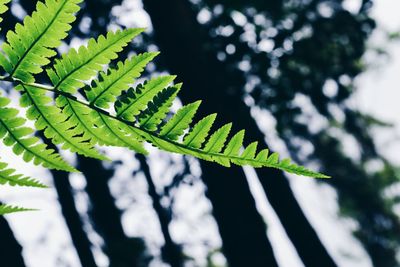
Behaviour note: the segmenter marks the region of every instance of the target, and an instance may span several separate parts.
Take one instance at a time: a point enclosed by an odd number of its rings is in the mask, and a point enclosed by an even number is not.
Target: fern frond
[[[245,132],[244,130],[241,130],[231,138],[231,139],[225,148],[223,154],[227,156],[237,156],[243,144],[243,143]],[[222,160],[220,163],[225,166],[229,167],[230,165],[230,161],[228,160]],[[240,165],[239,162],[237,162],[234,160],[231,161],[234,162]]]
[[[228,136],[230,132],[232,127],[232,123],[228,123],[213,133],[206,144],[204,148],[204,151],[212,153],[218,153],[222,150]]]
[[[304,167],[291,163],[289,159],[284,159],[280,162],[278,153],[269,154],[268,149],[261,150],[256,156],[256,142],[254,142],[247,147],[242,154],[238,154],[243,144],[244,131],[241,131],[232,138],[225,147],[232,126],[231,122],[216,130],[209,138],[208,133],[215,119],[216,115],[212,114],[201,120],[194,126],[192,130],[187,129],[198,107],[199,103],[195,102],[188,107],[183,108],[164,125],[165,129],[170,129],[174,134],[169,136],[167,130],[163,133],[154,132],[144,128],[138,122],[135,116],[131,116],[134,121],[126,121],[121,118],[115,117],[104,110],[98,109],[101,116],[115,123],[112,127],[116,127],[116,122],[119,121],[119,127],[122,127],[126,133],[133,133],[132,138],[142,141],[143,139],[157,147],[166,151],[194,156],[209,161],[214,161],[224,166],[230,166],[231,163],[242,166],[247,165],[258,168],[263,167],[270,167],[279,169],[290,173],[319,178],[328,178],[329,176],[312,171]],[[76,102],[77,105],[90,106],[71,97],[70,99]],[[189,131],[183,138],[183,142],[177,141],[185,131]],[[178,126],[175,130],[175,125],[178,125],[183,119],[185,127]],[[136,90],[136,99],[141,97],[138,89]],[[208,138],[203,148],[200,145]],[[187,118],[183,115],[185,113],[189,114]],[[142,113],[139,112],[139,119]],[[204,126],[203,130],[200,128]],[[180,130],[175,132],[178,128]],[[155,103],[154,101],[149,103]],[[167,125],[171,126],[165,127]]]
[[[96,39],[90,39],[87,45],[76,49],[71,49],[46,70],[52,86],[34,83],[34,75],[41,72],[44,67],[56,53],[54,49],[67,34],[71,22],[75,20],[74,14],[79,8],[78,4],[82,0],[45,0],[45,4],[38,2],[36,11],[21,24],[7,34],[7,40],[0,55],[0,64],[10,75],[0,79],[18,84],[16,89],[21,91],[21,106],[27,108],[27,118],[35,121],[36,130],[43,131],[44,135],[62,148],[93,158],[106,159],[95,147],[99,145],[127,147],[137,152],[147,154],[142,143],[147,142],[163,150],[197,157],[201,159],[216,162],[224,166],[237,165],[249,165],[255,167],[271,167],[297,174],[323,178],[328,177],[292,163],[287,159],[280,161],[277,153],[270,154],[267,148],[257,153],[257,141],[244,148],[244,130],[238,132],[230,138],[231,122],[210,133],[216,119],[216,114],[212,114],[193,123],[201,101],[185,105],[170,117],[170,109],[182,85],[171,85],[176,76],[164,76],[153,78],[137,86],[133,86],[149,62],[154,59],[157,53],[146,53],[135,56],[123,62],[118,62],[115,68],[109,68],[103,71],[118,55],[143,29],[127,29],[109,33]],[[25,120],[17,117],[16,110],[5,107],[6,103],[0,107],[0,138],[4,138],[6,144],[11,145],[16,154],[23,155],[24,159],[47,167],[62,168],[65,162],[56,154],[38,142],[37,138],[31,137],[32,129],[24,126]],[[4,4],[8,0],[0,0],[0,14]],[[46,94],[50,92],[55,95],[55,100]],[[78,94],[83,87],[84,95]]]
[[[44,93],[46,92],[27,85],[21,85],[16,89],[24,92],[20,100],[21,106],[28,108],[27,113],[27,118],[35,121],[35,126],[37,130],[42,130],[47,138],[51,139],[54,144],[58,145],[62,145],[62,148],[86,156],[96,158],[102,160],[108,160],[105,156],[101,154],[95,149],[90,141],[82,136],[80,136],[81,132],[75,126],[71,121],[71,119],[64,114],[57,106],[50,104],[54,101]]]
[[[113,137],[116,142],[118,142],[117,146],[130,148],[132,150],[139,153],[146,155],[149,153],[143,146],[144,138],[140,135],[131,129],[127,124],[116,119],[108,115],[98,112],[97,114],[101,119],[103,127],[107,129],[108,133]]]
[[[20,174],[16,174],[14,169],[7,168],[8,165],[6,163],[0,162],[0,185],[8,184],[11,186],[36,187],[34,188],[47,188],[47,186],[35,179],[28,177],[26,177]],[[1,204],[0,207],[0,215],[24,211],[30,211],[34,209],[28,209],[20,207]]]
[[[90,103],[102,108],[108,109],[110,103],[114,103],[119,95],[130,87],[141,74],[147,64],[155,58],[160,53],[156,52],[146,53],[138,55],[126,60],[124,63],[118,62],[116,69],[111,69],[107,72],[101,72],[99,76],[99,80],[95,80],[90,90],[86,90],[86,95]]]
[[[75,19],[74,13],[79,10],[78,4],[83,0],[46,0],[45,3],[38,2],[36,8],[32,15],[25,17],[22,25],[18,23],[15,28],[15,31],[9,31],[7,34],[7,43],[4,43],[2,47],[4,54],[0,54],[0,65],[13,77],[26,82],[34,82],[33,74],[37,74],[43,71],[42,67],[50,63],[49,59],[57,54],[54,50],[61,44],[61,40],[65,38],[71,27],[70,25]]]
[[[171,87],[166,88],[154,97],[153,101],[149,102],[147,109],[142,112],[138,118],[139,119],[139,123],[141,127],[150,131],[156,131],[164,118],[165,118],[176,97],[178,93],[181,88],[182,84],[178,84]]]
[[[248,145],[244,151],[241,156],[242,157],[246,159],[254,159],[255,156],[257,151],[258,142],[256,141]]]
[[[125,93],[119,97],[115,104],[115,109],[118,117],[128,121],[134,121],[136,115],[139,115],[141,111],[146,110],[147,106],[153,99],[159,93],[167,86],[172,83],[176,76],[162,76],[160,77],[154,78],[142,85],[130,89]]]
[[[12,0],[0,0],[0,14],[1,15],[5,13],[8,9],[8,8],[7,4]],[[0,16],[0,23],[3,21],[3,18]]]
[[[35,130],[25,126],[26,119],[17,116],[19,111],[13,108],[6,107],[11,101],[7,98],[0,96],[0,139],[3,139],[4,144],[13,148],[13,152],[17,155],[22,155],[22,158],[27,162],[33,161],[34,165],[41,165],[46,168],[62,170],[71,172],[75,172],[76,170],[62,159],[61,156],[51,149],[47,149],[46,145],[39,142],[39,139],[31,135]]]
[[[72,49],[60,59],[56,60],[53,68],[47,70],[48,75],[55,89],[65,92],[73,94],[85,85],[84,82],[89,80],[95,76],[101,70],[103,66],[109,64],[109,62],[117,57],[117,53],[122,51],[123,48],[128,45],[135,36],[141,33],[145,29],[128,29],[123,31],[110,32],[105,36],[101,35],[97,40],[93,39],[90,39],[87,46],[81,46],[78,50]]]
[[[8,184],[12,186],[37,187],[35,188],[47,188],[47,186],[35,179],[28,177],[24,177],[23,175],[19,174],[15,174],[15,170],[7,168],[8,165],[6,163],[0,162],[0,184]]]
[[[4,215],[18,212],[35,211],[35,209],[29,209],[16,206],[14,206],[2,204],[1,206],[0,204],[0,215]]]
[[[248,165],[256,168],[265,167],[269,167],[279,169],[286,172],[310,177],[321,178],[329,178],[329,176],[316,172],[310,170],[302,166],[291,163],[289,159],[284,159],[280,162],[276,152],[267,157],[266,150],[261,151],[255,158],[248,158],[241,155],[233,156],[229,156],[222,153],[213,152],[202,149],[198,149],[185,146],[180,143],[167,140],[148,132],[144,132],[140,129],[136,129],[136,131],[144,136],[148,142],[152,143],[155,146],[163,150],[176,153],[190,155],[205,160],[214,161],[224,166],[229,166],[228,162],[234,163],[240,166]],[[220,150],[222,149],[220,144],[224,142],[224,137],[226,132],[229,128],[229,124],[215,133],[217,133],[223,137],[219,140],[214,140],[217,145]]]
[[[96,110],[99,114],[109,125],[111,129],[118,129],[119,133],[124,132],[127,139],[128,135],[134,140],[140,143],[144,140],[163,150],[176,153],[190,155],[197,157],[204,160],[214,161],[224,166],[228,166],[232,163],[242,166],[247,165],[255,167],[270,167],[280,169],[287,172],[302,175],[320,178],[328,178],[328,176],[309,170],[304,167],[291,163],[289,159],[279,160],[279,155],[276,153],[269,155],[268,150],[263,150],[255,156],[256,143],[253,143],[239,156],[240,147],[242,147],[244,131],[241,131],[237,134],[228,142],[228,138],[232,124],[229,123],[218,129],[209,138],[207,133],[215,119],[215,115],[210,115],[196,124],[192,130],[188,128],[193,118],[200,103],[196,102],[188,105],[179,110],[170,120],[167,120],[159,133],[143,128],[137,120],[144,111],[136,111],[137,116],[131,116],[132,121],[128,121],[113,115],[102,109],[93,107],[88,103],[81,102],[72,96],[56,90],[52,91],[63,96],[74,102],[78,106],[90,107]],[[134,101],[141,98],[141,94],[146,90],[134,90],[135,94]],[[142,104],[145,107],[151,103],[155,104],[154,100],[147,103],[144,100]],[[205,125],[204,131],[201,130],[199,125]],[[207,141],[203,147],[198,143],[203,143],[206,139]],[[183,138],[183,142],[177,140]],[[124,143],[130,140],[124,139]],[[186,141],[193,139],[192,142]],[[33,92],[34,86],[31,87]]]
[[[209,115],[198,122],[192,129],[185,137],[182,143],[186,146],[194,148],[200,148],[205,141],[214,122],[217,116],[218,115],[214,113],[214,114]]]
[[[190,123],[191,123],[196,112],[200,105],[201,101],[198,101],[187,105],[178,110],[178,111],[162,128],[160,132],[160,136],[164,137],[170,140],[176,140],[183,134],[185,130],[189,128]]]
[[[135,151],[146,155],[147,153],[142,144],[130,135],[119,129],[114,123],[103,117],[97,112],[89,107],[84,105],[80,105],[64,96],[59,96],[56,100],[58,106],[63,109],[63,113],[68,119],[70,125],[74,130],[75,135],[79,135],[92,146],[97,144],[101,145],[114,146],[127,147]]]

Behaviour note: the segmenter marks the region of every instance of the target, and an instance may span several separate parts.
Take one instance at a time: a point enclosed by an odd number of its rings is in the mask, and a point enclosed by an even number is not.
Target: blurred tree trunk
[[[50,170],[51,176],[52,174],[55,189],[57,193],[61,211],[70,234],[73,245],[78,255],[81,265],[85,267],[97,267],[91,248],[92,246],[87,234],[83,227],[83,223],[80,215],[76,207],[72,187],[69,180],[69,173],[67,172],[55,170]],[[58,149],[50,140],[46,138],[41,131],[39,135],[49,148],[59,151]]]
[[[83,223],[79,214],[76,208],[73,194],[71,185],[69,179],[69,174],[65,172],[61,171],[51,171],[54,179],[54,185],[57,192],[59,201],[64,218],[71,236],[72,242],[80,260],[82,266],[87,267],[97,267],[91,248],[91,243],[88,238],[87,234],[83,228]]]
[[[140,154],[136,154],[136,158],[139,160],[143,173],[148,184],[149,195],[152,199],[153,207],[159,219],[161,230],[162,231],[165,243],[162,249],[162,258],[173,267],[181,267],[184,265],[184,261],[182,252],[181,247],[174,243],[169,231],[169,226],[171,219],[165,208],[161,204],[161,197],[157,192],[156,187],[153,181],[148,164],[144,155]]]
[[[13,232],[9,225],[4,216],[0,216],[0,252],[1,266],[8,267],[26,267],[24,260],[22,256],[22,248],[14,236]]]
[[[225,84],[230,78],[224,71],[225,67],[214,56],[204,50],[207,39],[202,34],[201,27],[196,20],[196,16],[188,0],[156,1],[144,0],[144,7],[151,17],[155,33],[155,37],[170,70],[185,82],[186,86],[179,95],[185,103],[204,98],[203,109],[218,112],[224,121],[233,121],[247,130],[246,132],[250,139],[261,141],[265,138],[250,114],[250,109],[242,99],[242,90],[237,88],[226,88]],[[272,169],[263,168],[256,171],[269,200],[277,213],[288,235],[298,252],[302,260],[307,267],[335,267],[336,265],[321,242],[299,206],[283,173]],[[219,205],[218,198],[222,201],[234,200],[247,198],[248,190],[241,188],[241,192],[228,195],[237,188],[239,181],[245,181],[244,173],[238,168],[225,169],[214,164],[202,163],[203,177],[208,187],[209,196],[217,213]],[[228,216],[234,216],[231,220],[226,220],[229,225],[238,218],[247,217],[245,211],[253,209],[254,205],[247,206],[243,203],[238,207],[232,202],[221,205],[221,217],[216,216],[224,243],[224,249],[229,262],[230,253],[226,250],[232,235],[240,235],[240,231],[244,231],[249,229],[238,228],[230,234],[224,234],[225,227],[231,227],[222,224],[222,218],[228,219]],[[232,249],[233,256],[238,257],[242,252],[242,257],[250,259],[246,253],[249,249],[253,253],[260,250],[259,244],[243,242],[247,248]],[[252,236],[247,236],[248,240],[255,240],[260,237],[260,233]],[[260,218],[254,214],[247,219],[256,222]],[[265,251],[267,242],[265,239],[263,246]],[[230,209],[236,210],[229,215]],[[247,227],[252,227],[250,221]],[[242,243],[235,242],[234,246]],[[247,184],[241,186],[247,188]]]
[[[266,235],[266,224],[256,209],[256,205],[242,168],[235,166],[229,169],[209,162],[201,162],[202,178],[207,187],[206,195],[212,203],[213,209],[213,214],[216,220],[222,238],[223,246],[223,251],[228,261],[229,265],[233,267],[252,266],[267,266],[269,267],[278,266],[274,256],[272,247]]]
[[[235,167],[229,169],[221,167],[211,163],[201,162],[202,170],[202,177],[207,187],[207,195],[212,202],[214,215],[216,219],[223,242],[223,250],[230,266],[277,266],[271,246],[266,235],[266,225],[256,208],[255,202],[251,194],[243,169]],[[198,41],[197,31],[192,22],[194,18],[193,13],[188,10],[188,3],[181,1],[144,1],[144,7],[151,17],[155,30],[156,38],[169,64],[171,71],[176,72],[185,80],[191,80],[191,85],[183,96],[185,102],[194,99],[186,94],[190,91],[195,92],[207,102],[211,98],[224,102],[221,98],[216,98],[216,85],[211,84],[213,80],[212,75],[208,75],[208,70],[216,66],[203,65],[204,53],[195,47],[191,47]],[[229,120],[225,116],[221,114],[224,120]],[[215,110],[214,107],[207,110]]]
[[[96,230],[104,240],[105,248],[105,252],[110,261],[110,267],[133,267],[138,266],[138,261],[144,250],[143,244],[139,239],[127,237],[124,232],[121,220],[121,211],[116,207],[114,198],[111,194],[108,184],[109,180],[113,175],[114,171],[104,168],[101,161],[80,156],[78,156],[78,169],[83,173],[87,181],[86,190],[89,197],[91,206],[89,215]]]

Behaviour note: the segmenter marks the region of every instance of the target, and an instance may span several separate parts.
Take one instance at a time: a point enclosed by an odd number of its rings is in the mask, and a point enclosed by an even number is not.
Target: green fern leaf
[[[266,161],[268,158],[269,153],[269,149],[264,149],[260,151],[257,155],[255,159],[258,161]]]
[[[204,148],[194,148],[179,142],[167,138],[158,133],[149,131],[136,125],[135,122],[128,122],[114,116],[102,110],[97,110],[102,117],[112,123],[110,127],[120,130],[128,135],[135,140],[141,141],[145,140],[157,147],[166,151],[182,154],[191,155],[205,160],[214,161],[225,166],[230,166],[231,162],[241,166],[248,165],[255,167],[270,167],[279,169],[291,173],[319,178],[328,178],[328,176],[309,170],[305,167],[290,163],[290,160],[286,159],[279,161],[279,156],[276,152],[268,156],[268,150],[263,150],[254,158],[252,158],[254,151],[255,143],[251,144],[245,154],[240,155],[227,155],[221,152],[223,149],[232,125],[231,123],[227,124],[214,132],[208,140]],[[72,101],[75,101],[77,105],[81,105],[90,107],[90,105],[79,101],[73,97],[65,95]],[[236,147],[241,143],[240,138],[236,138],[227,144]],[[242,133],[240,132],[236,136],[240,137]],[[190,124],[191,119],[187,120]],[[188,123],[184,124],[188,127]],[[202,136],[206,134],[201,133]],[[227,151],[230,149],[224,149]],[[166,125],[170,122],[168,121]]]
[[[37,130],[43,130],[46,137],[52,140],[55,145],[62,144],[62,148],[86,156],[96,158],[102,160],[107,160],[107,158],[98,152],[88,140],[81,136],[79,134],[67,116],[59,108],[54,105],[51,105],[52,99],[46,95],[44,91],[39,90],[31,86],[23,85],[18,87],[19,90],[23,90],[23,95],[20,100],[21,106],[28,108],[27,115],[28,119],[35,120],[35,125]]]
[[[122,51],[123,48],[136,36],[145,29],[128,29],[123,31],[109,32],[105,37],[101,35],[97,40],[93,39],[90,39],[87,46],[81,46],[78,50],[72,49],[59,60],[57,60],[53,68],[47,70],[48,75],[52,82],[55,89],[72,94],[76,93],[76,91],[84,86],[84,81],[88,81],[92,78],[101,70],[103,66],[109,64],[109,62],[117,57],[117,53]]]
[[[156,57],[160,53],[154,52],[150,53],[145,53],[135,56],[128,60],[128,59],[123,63],[118,61],[117,69],[110,69],[108,73],[102,72],[100,74],[100,79],[94,81],[91,89],[86,91],[86,95],[90,103],[102,108],[109,109],[109,103],[113,103],[116,101],[116,97],[129,88],[141,74],[148,63]]]
[[[55,56],[56,52],[52,49],[60,46],[60,41],[66,37],[71,27],[70,25],[75,19],[74,13],[79,10],[78,4],[83,0],[46,0],[45,3],[37,2],[36,11],[30,16],[25,16],[23,25],[17,24],[14,31],[7,32],[7,43],[3,44],[2,49],[6,54],[0,54],[0,65],[13,77],[26,82],[33,82],[34,78],[32,74],[37,74],[43,71],[42,67],[50,63],[49,58]]]
[[[197,101],[187,105],[178,110],[178,111],[164,126],[161,130],[160,136],[164,137],[170,140],[178,140],[179,136],[183,135],[184,131],[189,128],[189,126],[198,108],[202,101]]]
[[[240,130],[234,137],[232,137],[230,141],[226,147],[224,151],[224,154],[228,156],[234,156],[238,155],[241,147],[242,147],[244,138],[245,132],[244,130]]]
[[[8,10],[8,6],[6,5],[12,0],[0,0],[0,15],[2,14],[3,14]],[[4,19],[0,16],[0,24],[3,20]]]
[[[93,119],[94,114],[93,110],[86,106],[80,106],[75,103],[71,101],[66,97],[62,96],[58,96],[56,100],[57,106],[62,109],[62,113],[66,116],[71,128],[74,129],[74,134],[82,137],[88,143],[92,146],[94,146],[97,144],[103,145],[113,141],[112,140],[108,140],[106,136],[101,135],[100,127],[99,129],[96,125]]]
[[[52,149],[47,149],[45,144],[40,143],[38,138],[31,136],[34,130],[25,126],[24,127],[26,120],[17,116],[19,112],[15,109],[6,107],[10,101],[9,99],[0,96],[0,137],[7,146],[13,146],[13,152],[17,155],[22,155],[24,161],[28,162],[32,161],[36,165],[40,165],[49,168],[73,172],[77,170],[68,164]]]
[[[149,103],[147,109],[140,113],[139,118],[139,123],[141,127],[150,131],[156,131],[164,118],[165,118],[177,95],[182,85],[183,84],[178,84],[167,88],[162,91],[154,98],[152,102]]]
[[[241,146],[242,148],[245,132],[246,131],[242,130],[240,131],[232,137],[225,149],[223,154],[229,156],[237,156],[239,153]],[[225,159],[221,159],[217,162],[219,163],[223,165],[223,166],[230,167],[230,162],[229,158]],[[233,160],[231,160],[232,162],[237,163],[237,161]]]
[[[19,24],[7,34],[7,42],[3,44],[0,56],[0,64],[10,75],[1,79],[18,85],[16,89],[22,91],[21,106],[27,108],[27,118],[35,121],[36,130],[43,131],[46,137],[60,147],[83,155],[100,159],[107,159],[97,151],[95,146],[100,145],[127,147],[140,153],[147,153],[142,144],[146,141],[161,149],[172,152],[194,156],[209,161],[214,161],[224,166],[229,166],[233,163],[239,165],[249,165],[255,167],[271,167],[298,174],[323,178],[327,176],[312,171],[292,163],[287,159],[280,161],[277,153],[270,154],[266,148],[257,154],[257,142],[252,143],[240,154],[243,145],[244,129],[228,140],[232,124],[227,124],[208,135],[216,118],[216,113],[199,120],[191,129],[190,125],[200,105],[200,101],[184,106],[169,119],[169,110],[182,84],[168,87],[176,76],[165,76],[151,79],[135,87],[131,87],[141,75],[146,66],[158,53],[146,53],[132,57],[124,62],[118,62],[116,67],[102,71],[143,29],[129,29],[109,33],[96,39],[90,39],[87,45],[70,51],[54,62],[56,63],[46,70],[53,87],[34,83],[35,77],[56,53],[54,50],[65,36],[75,18],[74,12],[78,11],[81,0],[46,0],[37,4],[37,11],[24,19],[23,25]],[[17,110],[5,107],[9,103],[0,97],[0,102],[5,101],[0,108],[0,138],[8,145],[12,146],[15,153],[22,156],[25,160],[48,167],[63,169],[65,163],[59,156],[39,142],[38,138],[31,136],[33,130],[24,126],[25,120],[17,117]],[[0,0],[0,14],[5,11],[8,0]],[[82,95],[76,95],[84,86],[86,99],[82,100]],[[54,94],[56,101],[46,95],[50,90]],[[109,110],[112,105],[114,110]]]
[[[218,153],[222,150],[230,131],[232,126],[232,123],[228,123],[219,129],[212,135],[208,141],[205,146],[204,151],[214,153]]]
[[[213,124],[217,116],[217,114],[211,114],[199,121],[193,128],[185,137],[182,143],[186,146],[194,148],[200,148],[206,139]]]
[[[258,142],[256,141],[252,143],[244,150],[244,151],[241,156],[242,157],[246,159],[254,159],[255,156],[257,151]]]
[[[117,146],[130,148],[132,150],[142,154],[147,155],[148,151],[143,147],[143,142],[144,140],[142,136],[132,129],[125,123],[118,120],[105,115],[101,113],[97,113],[101,120],[103,127],[107,129],[108,134],[112,136],[117,143]]]
[[[8,184],[12,186],[37,187],[35,188],[47,188],[47,186],[38,181],[38,180],[27,177],[22,176],[24,175],[19,174],[15,174],[15,170],[7,168],[7,164],[5,163],[0,162],[0,184],[5,185],[3,184]]]
[[[26,161],[49,168],[70,171],[77,171],[69,165],[53,150],[48,148],[33,135],[34,130],[43,131],[44,136],[63,149],[86,156],[103,160],[108,159],[96,149],[96,145],[126,147],[139,153],[148,154],[143,145],[145,141],[165,151],[193,156],[204,160],[213,161],[228,167],[234,164],[241,166],[247,165],[258,168],[269,167],[300,175],[322,178],[329,177],[292,163],[287,158],[280,161],[278,153],[269,154],[268,148],[257,153],[257,142],[253,142],[240,153],[243,147],[244,129],[227,140],[233,124],[229,123],[209,134],[216,118],[216,113],[199,120],[191,129],[190,125],[200,105],[199,101],[184,106],[170,117],[169,112],[173,102],[181,88],[181,84],[170,86],[176,76],[164,76],[155,78],[133,87],[146,66],[159,53],[146,53],[135,56],[123,62],[118,62],[115,69],[108,66],[142,29],[129,29],[109,33],[96,39],[90,39],[87,45],[77,49],[71,49],[46,70],[52,86],[35,83],[35,75],[40,73],[56,54],[55,50],[67,35],[82,0],[46,0],[37,3],[35,12],[30,16],[26,16],[22,24],[17,24],[14,31],[8,31],[0,53],[0,65],[9,76],[0,76],[0,80],[13,83],[21,93],[20,105],[26,109],[27,118],[34,121],[35,130],[25,126],[26,120],[18,116],[18,110],[8,107],[9,99],[0,96],[0,139]],[[0,163],[0,184],[39,187],[46,187],[37,180],[17,174],[4,163]],[[0,205],[0,215],[29,209],[5,205]],[[7,11],[10,0],[0,0],[0,15]],[[54,96],[55,100],[47,95],[50,91]],[[85,96],[79,95],[83,87]]]
[[[20,212],[31,211],[35,211],[35,209],[29,209],[15,206],[7,205],[3,205],[5,204],[1,205],[0,206],[0,215],[10,214],[13,213]]]
[[[85,140],[93,146],[97,144],[101,145],[114,146],[127,147],[135,151],[144,154],[148,154],[141,143],[132,137],[132,135],[125,132],[118,127],[116,123],[103,116],[98,112],[85,105],[81,105],[63,96],[59,96],[57,99],[57,105],[63,110],[63,114],[67,117],[70,125],[74,130],[75,135],[79,135]],[[126,139],[130,138],[130,140]]]
[[[164,76],[152,79],[143,85],[138,85],[135,89],[131,88],[116,101],[115,105],[115,109],[117,113],[117,117],[122,118],[128,121],[135,121],[135,116],[140,114],[140,112],[146,109],[148,104],[152,101],[155,96],[171,83],[172,83],[176,76]]]
[[[255,159],[250,159],[239,156],[228,156],[215,151],[221,151],[231,128],[231,122],[218,130],[211,136],[204,149],[197,149],[186,146],[180,143],[163,138],[155,134],[134,127],[134,131],[145,138],[149,142],[155,146],[163,150],[176,153],[190,155],[202,159],[210,161],[214,161],[224,166],[229,166],[227,162],[232,162],[241,166],[247,165],[258,168],[261,167],[269,167],[279,169],[289,173],[311,177],[320,178],[329,178],[329,176],[316,172],[310,170],[302,166],[291,163],[289,159],[285,159],[280,162],[277,157],[277,153],[273,154],[272,158],[265,158],[267,149],[261,151]]]

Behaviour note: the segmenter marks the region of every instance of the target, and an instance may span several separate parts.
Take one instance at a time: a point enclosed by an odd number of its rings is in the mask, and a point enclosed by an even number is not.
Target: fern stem
[[[165,142],[173,145],[181,150],[184,155],[189,151],[195,154],[199,154],[208,157],[213,157],[239,161],[251,165],[256,165],[261,163],[255,159],[245,159],[238,156],[226,155],[222,153],[209,152],[199,149],[186,146],[178,142],[170,140],[156,134],[155,133],[139,127],[133,122],[127,121],[119,117],[115,116],[107,111],[98,107],[93,104],[85,102],[70,94],[59,90],[54,87],[46,85],[35,83],[30,83],[24,82],[18,79],[10,77],[0,77],[0,80],[16,83],[27,86],[30,86],[42,90],[48,91],[54,93],[54,94],[63,96],[75,102],[88,107],[110,118],[118,121],[130,126],[137,134],[143,136],[147,137],[147,140],[151,140],[161,146],[163,144],[159,142]],[[283,170],[289,172],[293,171],[289,168],[284,168],[277,163],[269,162],[267,163],[263,163],[263,166]],[[330,177],[322,174],[318,176],[321,178],[328,178]]]

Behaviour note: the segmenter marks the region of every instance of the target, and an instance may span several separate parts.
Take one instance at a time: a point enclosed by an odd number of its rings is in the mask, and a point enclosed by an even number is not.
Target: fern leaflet
[[[28,162],[33,161],[35,165],[40,165],[49,168],[73,172],[77,170],[66,163],[53,149],[47,149],[45,144],[39,143],[39,139],[30,135],[34,132],[34,130],[25,126],[26,119],[17,116],[19,112],[16,109],[7,107],[10,101],[10,100],[4,97],[0,97],[0,139],[2,139],[5,145],[13,147],[13,152],[18,155],[22,155],[24,161]]]
[[[106,160],[107,158],[98,152],[84,136],[80,136],[81,132],[75,126],[71,121],[71,119],[60,109],[56,106],[51,104],[52,100],[50,97],[46,96],[45,91],[37,90],[37,88],[27,85],[22,85],[16,89],[23,88],[24,92],[20,100],[21,106],[28,108],[27,113],[27,118],[35,121],[36,130],[42,130],[47,138],[51,139],[54,144],[61,145],[63,149],[67,149],[82,155],[95,158],[102,160]]]
[[[63,39],[67,36],[67,33],[71,27],[70,25],[75,19],[74,13],[79,10],[78,4],[83,0],[48,0],[44,3],[39,1],[37,4],[36,9],[31,16],[26,16],[22,25],[18,23],[15,28],[15,31],[9,31],[7,34],[7,43],[3,44],[2,49],[5,54],[1,54],[0,59],[0,65],[13,77],[28,82],[34,82],[33,74],[37,74],[43,71],[42,67],[50,63],[49,58],[55,56],[56,52],[52,49],[58,47]]]
[[[1,206],[0,204],[0,215],[3,215],[12,213],[21,212],[29,211],[33,211],[36,209],[30,209],[14,206],[6,205],[2,204]]]
[[[128,59],[123,63],[118,61],[117,69],[110,69],[107,74],[103,72],[99,74],[99,80],[95,80],[93,85],[90,90],[86,92],[87,97],[90,103],[102,108],[109,108],[109,103],[114,103],[119,95],[125,90],[129,89],[130,85],[134,83],[134,79],[139,78],[145,67],[159,53],[145,53],[140,55],[133,57],[129,60]]]
[[[5,13],[8,9],[8,8],[7,4],[12,0],[0,0],[0,15]],[[0,24],[3,20],[0,16]]]
[[[76,93],[76,90],[81,88],[84,86],[84,82],[96,75],[102,68],[102,66],[108,64],[113,59],[117,58],[117,53],[121,51],[134,37],[143,31],[143,29],[129,29],[121,31],[110,32],[105,36],[101,35],[97,40],[93,39],[89,40],[87,47],[81,46],[78,50],[72,49],[59,60],[57,60],[53,67],[55,69],[48,69],[47,72],[55,88],[61,91],[71,93]]]
[[[38,180],[27,177],[22,176],[24,175],[19,174],[15,174],[15,170],[7,168],[7,164],[5,163],[0,162],[0,184],[8,184],[12,186],[19,186],[32,187],[43,188],[47,188],[47,186],[39,182]]]

